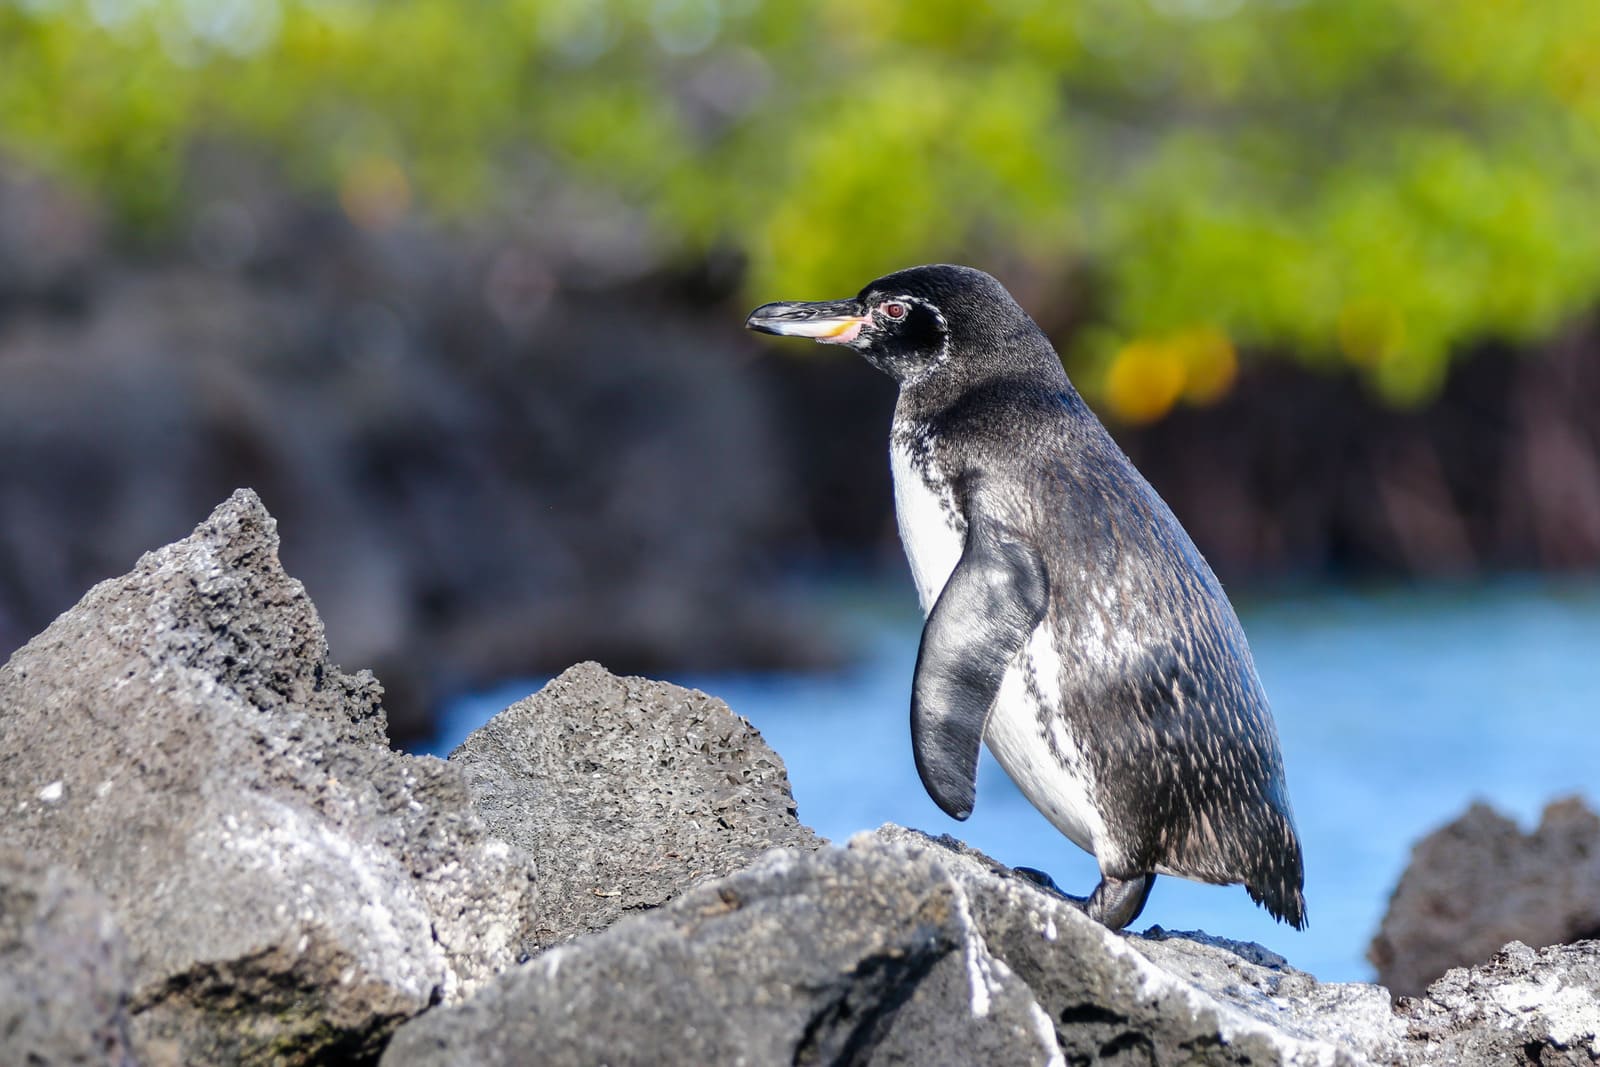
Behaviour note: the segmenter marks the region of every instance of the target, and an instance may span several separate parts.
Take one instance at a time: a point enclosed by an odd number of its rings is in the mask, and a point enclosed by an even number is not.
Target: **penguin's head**
[[[952,351],[975,353],[995,350],[1022,328],[1036,335],[1038,329],[995,278],[970,267],[941,264],[915,267],[889,274],[868,284],[856,297],[837,301],[768,303],[752,311],[745,325],[750,329],[771,334],[806,337],[823,343],[847,345],[902,384],[922,378],[948,362]]]

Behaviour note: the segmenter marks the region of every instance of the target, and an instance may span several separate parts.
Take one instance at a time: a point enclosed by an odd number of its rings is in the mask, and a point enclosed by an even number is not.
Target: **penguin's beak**
[[[870,321],[870,314],[862,314],[858,302],[854,299],[826,302],[773,302],[755,309],[747,319],[746,327],[755,331],[777,335],[807,337],[824,343],[843,344],[853,341]]]

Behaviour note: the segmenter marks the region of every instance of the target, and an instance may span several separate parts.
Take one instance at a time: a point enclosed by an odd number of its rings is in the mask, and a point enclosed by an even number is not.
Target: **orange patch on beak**
[[[854,340],[859,334],[866,321],[866,317],[839,320],[836,326],[829,331],[815,335],[815,339],[825,343],[844,344]]]

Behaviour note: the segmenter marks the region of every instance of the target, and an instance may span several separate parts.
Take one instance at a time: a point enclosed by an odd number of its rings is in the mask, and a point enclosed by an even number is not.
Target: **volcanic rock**
[[[1575,796],[1550,803],[1535,831],[1525,834],[1514,821],[1479,802],[1456,820],[1424,837],[1415,847],[1368,953],[1381,981],[1397,995],[1417,996],[1450,968],[1484,963],[1512,940],[1540,948],[1600,937],[1600,818]]]
[[[455,999],[513,960],[532,916],[531,865],[516,849],[490,836],[472,810],[466,775],[438,760],[398,754],[387,747],[379,686],[369,673],[346,675],[329,661],[321,624],[305,590],[278,565],[276,526],[253,493],[240,490],[186,539],[146,555],[127,576],[99,584],[0,670],[0,843],[68,870],[104,897],[127,942],[132,1036],[148,1062],[312,1061],[372,1058],[397,1022],[440,1000]]]

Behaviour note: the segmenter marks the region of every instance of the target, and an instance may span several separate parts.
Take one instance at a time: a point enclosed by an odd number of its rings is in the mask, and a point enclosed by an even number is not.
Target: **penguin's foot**
[[[1125,880],[1104,875],[1083,908],[1089,917],[1114,931],[1122,929],[1135,920],[1144,908],[1154,884],[1155,874],[1148,874]]]
[[[1043,890],[1059,897],[1081,910],[1086,909],[1088,898],[1068,893],[1059,886],[1050,875],[1039,869],[1028,867],[1016,867],[1011,870],[1030,883]]]
[[[1076,896],[1063,891],[1050,875],[1038,869],[1018,866],[1012,869],[1014,873],[1045,891],[1055,894],[1082,910],[1091,918],[1112,930],[1121,930],[1136,919],[1146,905],[1155,880],[1155,875],[1149,874],[1130,879],[1118,879],[1105,875],[1089,897]]]
[[[1022,866],[1012,868],[1013,872],[1032,884],[1047,891],[1070,900],[1075,900],[1081,903],[1085,898],[1074,898],[1061,889],[1049,874],[1039,869]]]

